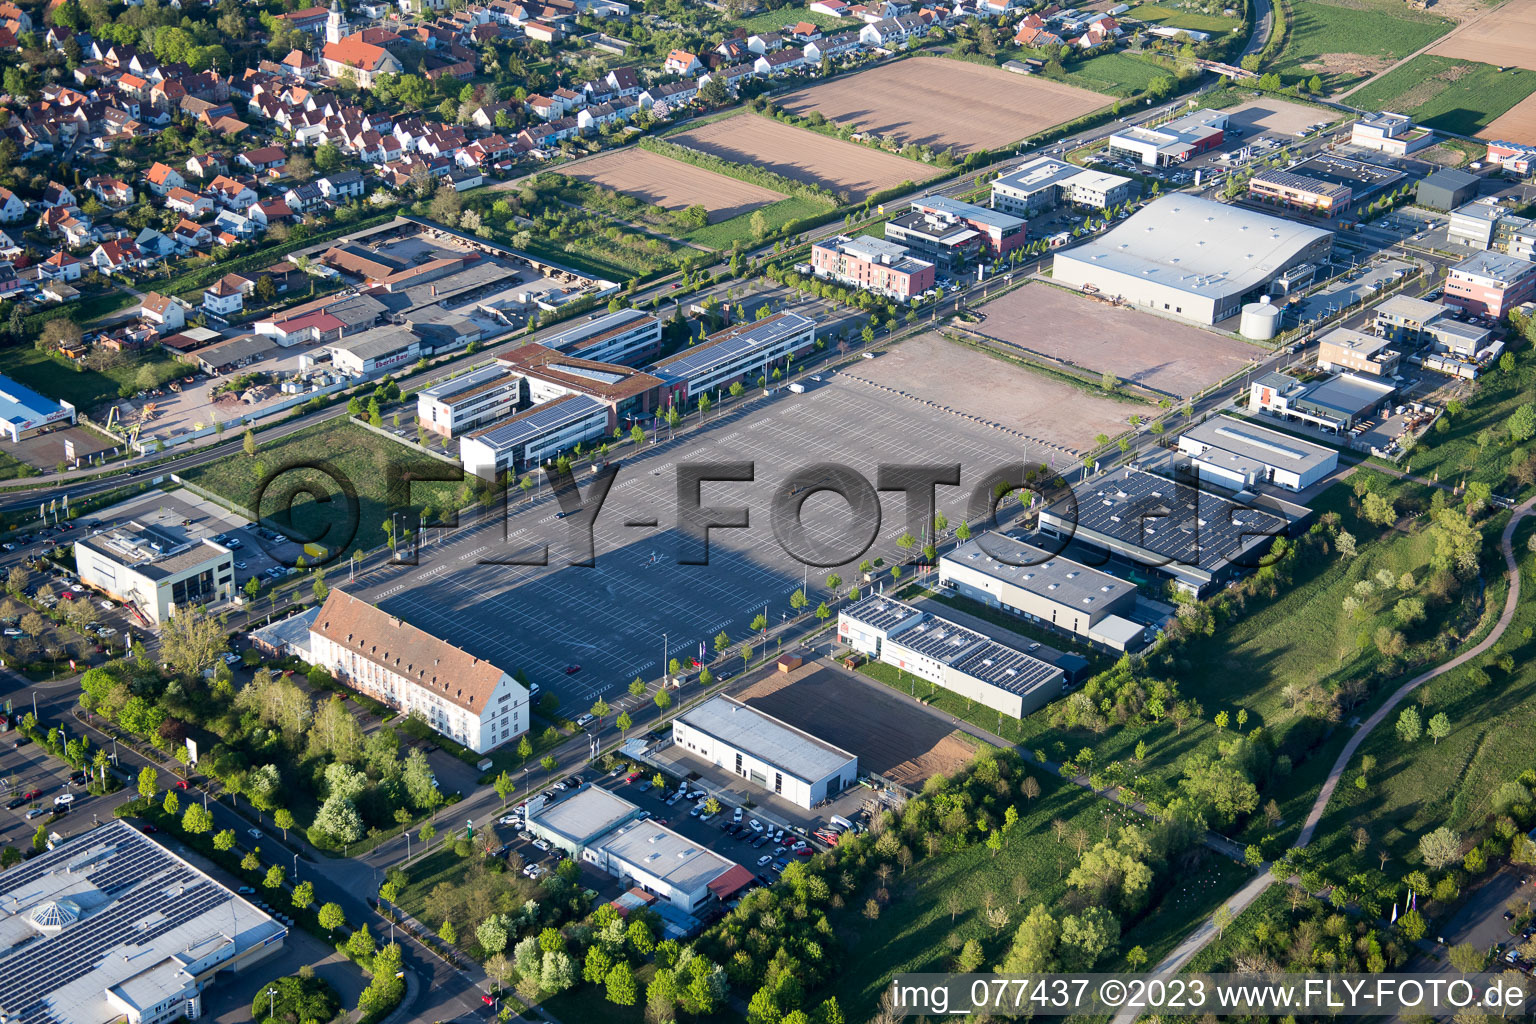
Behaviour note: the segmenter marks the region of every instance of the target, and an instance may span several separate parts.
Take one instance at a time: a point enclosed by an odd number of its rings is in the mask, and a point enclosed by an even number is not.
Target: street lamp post
[[[269,1017],[275,1017],[275,996],[277,991],[274,987],[270,987],[267,992],[269,996]]]

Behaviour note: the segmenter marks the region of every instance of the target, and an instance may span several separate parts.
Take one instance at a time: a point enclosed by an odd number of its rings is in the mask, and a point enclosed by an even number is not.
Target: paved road
[[[1349,762],[1365,738],[1419,686],[1461,666],[1489,650],[1507,631],[1520,600],[1521,578],[1513,547],[1513,534],[1536,505],[1536,496],[1519,505],[1503,531],[1500,543],[1510,584],[1504,607],[1497,622],[1483,640],[1454,658],[1405,682],[1358,728],[1336,760],[1324,785],[1308,814],[1294,847],[1299,849],[1308,845]],[[1155,974],[1176,973],[1215,936],[1214,915],[1202,923],[1171,953],[1152,969]],[[1234,918],[1250,905],[1275,879],[1265,870],[1222,905]],[[1136,1018],[1136,1013],[1123,1013],[1115,1016],[1113,1024],[1131,1024]]]

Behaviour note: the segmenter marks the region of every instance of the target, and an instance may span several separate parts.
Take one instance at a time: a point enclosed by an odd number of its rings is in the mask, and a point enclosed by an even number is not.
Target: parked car
[[[75,798],[74,794],[66,793],[55,797],[53,802],[56,807],[62,806],[66,806],[74,802]]]
[[[25,805],[29,801],[22,797],[19,796],[9,801],[6,805],[8,809],[17,809]]]
[[[762,867],[768,865],[773,859],[771,855],[766,854],[758,858],[757,866]]]
[[[533,846],[541,851],[546,852],[550,851],[551,847],[547,840],[541,839],[534,839]]]
[[[740,823],[743,821],[744,813],[744,809],[739,807],[734,810],[732,817],[732,821],[735,823]]]
[[[585,713],[577,718],[575,722],[577,727],[584,728],[595,721],[595,717],[590,713]]]
[[[518,824],[520,820],[517,816],[508,814],[499,819],[499,824],[506,826],[512,826]]]
[[[764,826],[756,819],[754,818],[749,820],[748,825],[751,830],[757,833],[762,833],[764,830]]]

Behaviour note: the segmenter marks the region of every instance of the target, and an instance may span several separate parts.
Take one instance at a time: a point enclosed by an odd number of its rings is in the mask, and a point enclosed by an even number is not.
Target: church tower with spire
[[[326,28],[326,43],[337,43],[350,34],[348,24],[339,4],[339,0],[332,0],[330,11],[327,17]]]

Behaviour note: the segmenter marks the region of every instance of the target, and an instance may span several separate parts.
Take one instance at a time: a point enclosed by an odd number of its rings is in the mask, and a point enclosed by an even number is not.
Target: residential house
[[[58,207],[72,207],[78,205],[75,195],[67,186],[55,181],[49,181],[38,204],[45,209],[50,209]]]
[[[782,34],[777,32],[750,35],[746,40],[748,51],[760,55],[783,48],[785,44]]]
[[[807,61],[803,50],[796,48],[789,48],[765,54],[759,57],[752,67],[757,74],[772,76],[786,73],[804,67]]]
[[[174,254],[178,250],[175,241],[165,234],[153,228],[145,228],[135,238],[133,243],[144,259],[159,260]]]
[[[99,244],[90,255],[87,261],[102,274],[110,275],[131,270],[142,257],[137,246],[129,239],[115,239]]]
[[[212,244],[213,238],[211,231],[207,228],[183,217],[175,227],[171,234],[172,239],[179,244],[193,249],[206,247]]]
[[[255,205],[259,198],[255,190],[238,180],[225,175],[219,175],[209,184],[206,194],[212,197],[221,206],[228,210],[242,212]]]
[[[621,97],[636,97],[642,88],[635,68],[629,67],[622,67],[612,70],[603,80],[608,86]]]
[[[860,49],[862,45],[858,32],[843,32],[806,43],[804,50],[807,62],[819,64],[824,56],[835,58]]]
[[[203,291],[202,308],[206,312],[224,319],[243,310],[244,297],[254,291],[256,282],[238,274],[231,273],[224,276]]]
[[[690,103],[697,97],[699,83],[692,81],[684,81],[665,85],[654,86],[642,92],[638,98],[642,109],[650,109],[659,104],[665,104],[668,109],[674,109]]]
[[[136,196],[131,186],[117,178],[108,176],[94,176],[85,180],[84,187],[108,206],[118,208],[128,206],[135,202]]]
[[[284,194],[283,199],[290,209],[305,212],[324,206],[326,202],[326,197],[316,182],[305,182],[290,188]]]
[[[810,12],[823,14],[835,18],[847,18],[850,5],[841,0],[816,0],[807,7]]]
[[[146,173],[145,178],[150,190],[163,197],[173,189],[184,187],[186,183],[185,178],[173,168],[157,161]]]
[[[703,70],[703,66],[696,55],[687,51],[679,50],[672,50],[664,62],[663,67],[663,72],[687,77],[698,74]]]
[[[27,215],[28,205],[7,188],[0,187],[0,223],[11,224],[19,222]]]
[[[529,39],[550,44],[557,42],[562,36],[562,31],[559,26],[547,24],[543,22],[534,20],[529,20],[522,23],[523,32]]]
[[[173,188],[165,194],[165,206],[188,217],[200,218],[211,213],[214,205],[210,197],[192,192],[184,188]]]
[[[275,146],[263,147],[239,154],[236,158],[236,162],[252,171],[261,172],[278,171],[286,166],[287,158],[286,152],[282,148]]]
[[[83,265],[82,261],[63,250],[58,250],[38,265],[39,277],[52,280],[75,281],[81,277]]]
[[[865,26],[859,33],[860,41],[865,44],[889,49],[901,45],[908,39],[914,37],[920,38],[926,34],[929,28],[927,21],[916,15],[903,15],[898,17],[884,19]]]
[[[185,308],[177,299],[154,292],[149,292],[143,298],[140,309],[141,318],[162,334],[183,328],[186,323]]]
[[[338,202],[344,202],[349,199],[360,198],[364,195],[364,181],[359,171],[350,170],[320,178],[317,183],[325,198]]]
[[[228,209],[219,210],[210,227],[211,231],[230,237],[236,242],[249,240],[258,236],[262,230],[261,226],[248,216]]]

